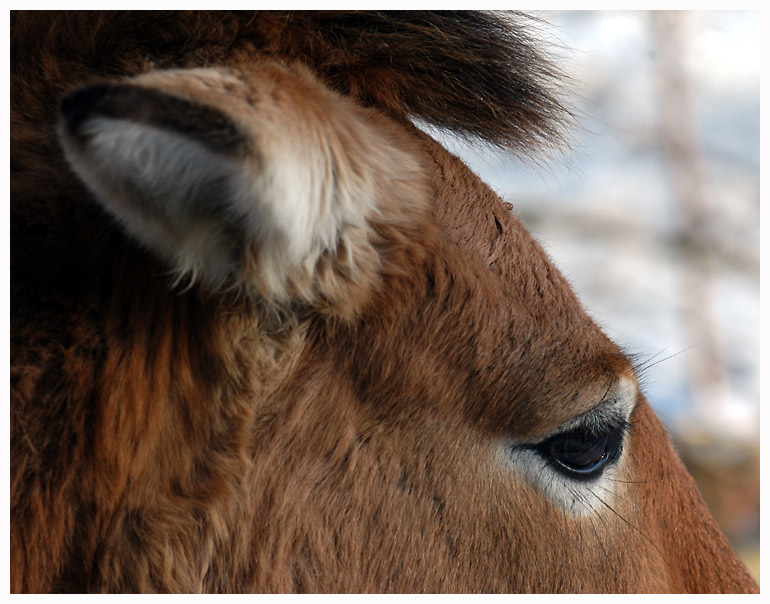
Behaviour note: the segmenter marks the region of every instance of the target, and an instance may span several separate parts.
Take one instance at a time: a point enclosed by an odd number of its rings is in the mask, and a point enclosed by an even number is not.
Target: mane
[[[323,28],[326,44],[349,49],[337,62],[333,58],[320,67],[330,75],[331,83],[341,91],[356,97],[363,103],[376,106],[397,115],[420,119],[463,136],[477,137],[487,142],[519,151],[527,151],[559,140],[567,113],[555,94],[556,84],[562,77],[525,32],[534,20],[526,15],[455,11],[451,12],[364,12],[347,15],[321,15],[316,18],[326,21]]]
[[[397,118],[419,120],[462,136],[523,153],[559,144],[570,115],[558,98],[557,88],[562,76],[526,32],[537,20],[518,13],[455,11],[249,12],[196,12],[130,12],[12,13],[11,64],[20,71],[37,57],[56,59],[60,73],[65,74],[65,64],[78,67],[78,74],[88,65],[102,76],[130,75],[151,68],[246,62],[258,55],[271,55],[289,62],[298,60],[311,67],[330,87]]]

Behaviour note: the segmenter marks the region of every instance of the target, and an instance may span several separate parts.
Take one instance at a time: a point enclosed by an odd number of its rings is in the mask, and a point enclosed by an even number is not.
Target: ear
[[[59,137],[70,165],[100,202],[135,240],[166,260],[178,281],[199,282],[211,291],[230,289],[265,300],[283,303],[297,297],[313,304],[318,298],[343,300],[349,287],[374,287],[382,262],[372,227],[374,222],[420,215],[428,200],[425,174],[417,155],[397,129],[323,87],[305,70],[268,63],[246,71],[207,69],[154,72],[128,81],[92,85],[69,93],[60,104]]]

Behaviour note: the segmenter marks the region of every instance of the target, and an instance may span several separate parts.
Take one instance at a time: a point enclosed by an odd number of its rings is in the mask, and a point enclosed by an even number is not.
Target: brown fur
[[[11,552],[11,591],[438,592],[757,591],[728,546],[643,397],[633,413],[614,509],[576,517],[561,511],[537,489],[496,462],[496,444],[506,437],[533,442],[593,407],[610,385],[634,372],[621,352],[586,315],[565,280],[501,200],[459,161],[408,122],[414,117],[514,149],[529,150],[561,132],[562,108],[551,94],[553,72],[518,26],[492,14],[13,13],[12,17]],[[60,95],[93,80],[121,78],[174,67],[280,64],[302,63],[312,72],[320,103],[352,103],[391,146],[416,159],[425,182],[414,181],[410,200],[387,183],[377,183],[383,215],[371,219],[366,243],[377,256],[361,282],[357,273],[331,275],[341,263],[324,259],[310,295],[267,310],[255,297],[213,292],[197,285],[171,292],[163,262],[139,248],[103,213],[63,160],[54,129]],[[344,152],[358,149],[357,141],[339,137]]]

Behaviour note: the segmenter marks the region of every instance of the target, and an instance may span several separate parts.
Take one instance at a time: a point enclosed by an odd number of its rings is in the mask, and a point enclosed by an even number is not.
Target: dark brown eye
[[[624,435],[627,428],[627,422],[610,422],[602,427],[594,425],[590,428],[579,427],[554,435],[540,443],[529,446],[540,454],[553,469],[572,479],[581,480],[591,480],[601,475],[606,465],[619,458],[622,448]]]
[[[582,474],[589,474],[597,471],[609,460],[608,445],[608,438],[607,434],[595,436],[577,431],[554,437],[548,441],[548,452],[551,458],[571,472]]]

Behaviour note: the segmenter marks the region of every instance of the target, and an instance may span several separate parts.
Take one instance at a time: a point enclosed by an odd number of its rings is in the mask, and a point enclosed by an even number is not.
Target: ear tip
[[[93,113],[94,108],[104,96],[106,92],[107,86],[100,84],[79,88],[65,95],[61,100],[59,106],[59,114],[62,119],[62,123],[66,126],[67,133],[76,137],[79,133],[82,125]]]

